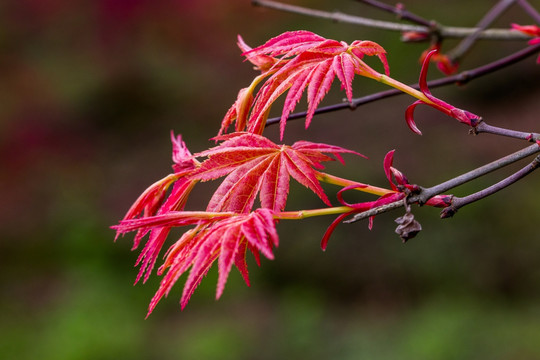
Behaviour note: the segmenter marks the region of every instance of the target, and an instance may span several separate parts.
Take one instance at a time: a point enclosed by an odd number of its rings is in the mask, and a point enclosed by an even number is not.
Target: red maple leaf
[[[264,75],[269,77],[257,93],[251,112],[248,119],[240,117],[241,112],[236,110],[244,107],[239,104],[250,104],[253,89],[242,94],[225,117],[222,124],[222,130],[226,128],[233,120],[236,115],[242,127],[245,123],[249,132],[261,134],[272,104],[283,94],[289,90],[285,101],[281,118],[281,138],[283,138],[284,129],[287,117],[293,111],[307,86],[308,113],[306,117],[306,127],[308,127],[313,116],[316,108],[329,90],[334,79],[337,76],[346,92],[348,100],[352,102],[352,82],[355,74],[373,78],[377,78],[382,75],[366,64],[362,59],[365,55],[378,57],[383,64],[385,72],[388,76],[389,70],[384,48],[372,41],[355,41],[350,44],[325,38],[308,31],[293,31],[284,33],[271,39],[261,46],[247,51],[244,54],[248,60],[265,58],[267,65],[270,61],[275,62],[271,68],[265,71]],[[241,48],[246,49],[247,45],[242,42]],[[240,131],[244,129],[237,125],[236,130]]]
[[[263,136],[244,132],[221,136],[214,139],[224,141],[219,145],[194,156],[208,158],[190,175],[191,179],[205,181],[227,176],[214,194],[209,203],[207,211],[214,212],[231,211],[239,213],[250,212],[258,193],[263,208],[267,208],[277,212],[282,211],[285,207],[289,189],[289,180],[290,176],[317,194],[325,204],[331,206],[330,202],[319,183],[316,170],[324,168],[322,162],[335,160],[329,154],[334,155],[339,161],[343,163],[340,153],[352,153],[363,156],[356,152],[335,146],[304,141],[297,142],[291,146],[278,145]]]
[[[186,176],[197,167],[199,163],[192,155],[182,140],[180,135],[176,137],[171,133],[173,148],[172,158],[174,163],[173,168],[175,172],[158,181],[145,190],[128,211],[121,223],[131,220],[137,220],[139,216],[147,217],[166,214],[170,212],[183,210],[187,199],[196,182]],[[129,230],[121,226],[114,227],[117,231],[117,237],[129,231],[137,230],[133,243],[132,251],[136,249],[144,236],[150,233],[149,237],[136,262],[136,266],[141,265],[135,284],[144,276],[143,282],[147,281],[154,266],[160,251],[172,227],[144,228],[139,227]],[[172,191],[167,192],[172,185]]]
[[[254,54],[252,55],[248,54],[245,59],[255,65],[254,69],[259,70],[264,73],[272,68],[279,59],[271,56],[265,55],[258,55]],[[252,48],[246,44],[242,37],[239,34],[237,44],[244,54],[246,54],[252,50]]]
[[[217,259],[219,274],[216,295],[216,299],[221,296],[233,263],[238,268],[248,286],[249,282],[246,260],[246,253],[248,249],[255,255],[256,260],[260,264],[259,252],[269,259],[273,259],[273,247],[278,245],[278,237],[272,211],[268,209],[258,209],[248,214],[195,212],[185,211],[172,211],[168,213],[139,219],[123,220],[116,228],[126,231],[130,231],[138,229],[167,229],[171,227],[198,224],[195,228],[185,232],[179,240],[169,248],[164,264],[158,270],[159,275],[168,270],[149,306],[148,316],[163,296],[167,296],[172,287],[181,275],[191,268],[190,272],[185,284],[181,300],[182,309],[186,306],[194,291],[213,264]]]
[[[137,261],[140,269],[136,282],[142,277],[147,280],[171,228],[180,226],[195,225],[193,229],[187,231],[167,252],[167,257],[157,274],[169,269],[149,307],[149,314],[161,298],[168,293],[173,285],[182,274],[191,268],[181,300],[182,308],[186,305],[193,292],[214,262],[218,260],[219,275],[217,297],[221,296],[233,262],[249,285],[245,256],[248,249],[252,252],[259,263],[260,252],[269,259],[273,258],[272,247],[279,245],[273,215],[285,208],[291,176],[319,196],[327,205],[331,205],[317,178],[317,169],[324,169],[323,162],[337,160],[343,163],[342,153],[362,154],[336,146],[305,141],[299,141],[291,146],[278,145],[260,135],[242,132],[238,132],[214,138],[222,142],[217,146],[192,156],[180,139],[173,138],[173,156],[175,172],[152,186],[142,195],[118,226],[113,226],[119,235],[135,230],[134,250],[145,235],[151,233]],[[212,197],[206,211],[182,211],[187,197],[196,182],[217,179],[221,177],[225,178]],[[258,195],[262,209],[251,210]],[[207,157],[201,164],[194,157]],[[167,198],[166,191],[174,183],[173,188]]]

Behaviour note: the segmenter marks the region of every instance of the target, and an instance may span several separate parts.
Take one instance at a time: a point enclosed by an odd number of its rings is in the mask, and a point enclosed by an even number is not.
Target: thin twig
[[[423,189],[419,194],[415,195],[410,198],[410,202],[417,202],[420,204],[426,203],[430,198],[473,180],[499,169],[514,163],[539,152],[540,152],[540,146],[537,144],[533,144],[523,149],[506,156],[461,175],[437,185],[429,188]]]
[[[483,133],[487,133],[497,135],[519,139],[525,140],[529,141],[534,142],[540,139],[540,134],[536,133],[531,133],[518,131],[499,127],[490,125],[483,121],[481,121],[473,130],[475,134]]]
[[[479,34],[484,30],[515,2],[517,0],[501,0],[496,4],[494,5],[476,25],[477,31],[471,34],[461,41],[455,48],[448,52],[448,57],[454,62],[459,61],[471,48],[474,44],[478,38]]]
[[[525,0],[517,0],[518,4],[535,20],[539,25],[540,23],[540,13],[531,5]]]
[[[437,195],[527,157],[540,152],[540,147],[537,143],[526,148],[432,187],[421,189],[420,193],[408,197],[407,202],[399,201],[381,206],[355,215],[348,223],[357,221],[413,203],[424,204],[433,196]],[[433,30],[425,26],[414,26],[363,18],[344,14],[337,12],[332,13],[324,11],[309,9],[268,0],[253,0],[253,4],[295,13],[349,23],[396,31],[410,31],[423,32],[428,34]],[[440,28],[440,35],[444,37],[468,37],[460,51],[465,51],[478,39],[528,39],[528,37],[506,29],[496,29],[484,30],[497,16],[516,0],[501,0],[484,18],[476,28],[462,28],[444,27]],[[524,49],[504,58],[457,75],[428,82],[430,88],[456,83],[461,84],[508,66],[540,51],[540,43]],[[506,179],[483,190],[463,198],[457,198],[453,205],[456,209],[478,199],[496,192],[520,179],[540,166],[540,155],[531,164]],[[320,108],[314,113],[319,114],[346,108],[353,109],[362,104],[401,94],[401,91],[392,89],[355,99],[350,103],[342,103]],[[475,133],[489,133],[517,138],[532,141],[538,140],[539,135],[535,133],[528,133],[494,127],[482,121],[475,129]],[[295,119],[305,117],[307,112],[302,112],[289,115],[288,119]],[[528,5],[534,14],[536,10],[523,0],[518,0],[525,9]],[[279,122],[280,118],[267,119],[267,126]],[[382,8],[380,4],[374,0],[362,1]],[[410,86],[419,89],[418,84]]]
[[[319,18],[327,19],[332,21],[364,26],[393,31],[407,31],[426,32],[426,26],[418,26],[378,20],[357,16],[347,14],[335,11],[336,12],[330,12],[302,7],[294,5],[285,4],[269,0],[253,0],[252,3],[256,5],[277,10],[314,17]]]
[[[395,14],[399,19],[411,21],[412,22],[429,28],[433,26],[434,22],[430,21],[410,12],[405,9],[403,5],[399,6],[393,6],[380,2],[376,0],[356,0],[382,10]]]
[[[278,10],[320,18],[331,20],[336,22],[340,22],[393,31],[406,32],[416,32],[429,34],[433,31],[430,27],[404,24],[393,22],[383,21],[345,14],[340,12],[331,12],[307,8],[291,5],[269,0],[252,0],[252,4]],[[478,34],[478,39],[501,40],[525,40],[530,37],[522,33],[508,29],[489,29],[483,31]],[[453,27],[439,26],[438,33],[445,38],[462,38],[476,32],[476,28]]]
[[[464,71],[458,74],[427,82],[429,88],[435,88],[452,84],[464,84],[472,80],[491,73],[518,62],[526,58],[535,54],[540,51],[540,44],[536,44],[528,47],[513,54],[482,66],[470,70]],[[314,114],[316,115],[344,109],[349,109],[353,110],[361,105],[380,100],[394,96],[404,94],[400,91],[395,89],[391,89],[354,99],[351,103],[347,102],[340,103],[317,108]],[[289,115],[287,120],[292,120],[304,118],[308,113],[305,111],[294,113]],[[279,123],[281,117],[275,117],[267,120],[266,125],[267,126]],[[419,84],[412,84],[411,88],[419,89]]]
[[[540,152],[540,146],[536,143],[521,150],[473,170],[449,180],[429,188],[422,189],[420,193],[409,197],[407,202],[410,204],[414,203],[423,204],[434,196],[442,193],[487,174],[530,156]],[[351,223],[398,208],[403,206],[403,200],[395,202],[357,214],[352,218],[345,222]]]
[[[342,221],[345,223],[351,223],[355,222],[374,216],[396,209],[403,207],[406,203],[402,200],[394,202],[376,207],[363,212],[357,214],[352,218],[348,220]]]
[[[537,156],[533,161],[526,166],[510,176],[491,186],[475,193],[464,197],[453,197],[451,205],[442,210],[441,214],[441,218],[446,218],[451,217],[462,207],[471,203],[485,198],[513,184],[540,167],[540,156]]]

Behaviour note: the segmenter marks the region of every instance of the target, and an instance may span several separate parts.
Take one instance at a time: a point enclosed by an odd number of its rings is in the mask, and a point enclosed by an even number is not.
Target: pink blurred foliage
[[[0,211],[4,221],[2,229],[17,233],[28,216],[46,220],[38,215],[47,204],[54,201],[56,189],[44,186],[45,183],[61,184],[61,177],[77,177],[93,163],[103,143],[100,125],[103,121],[86,112],[87,103],[96,90],[107,94],[120,77],[135,78],[145,69],[138,59],[154,46],[160,46],[160,56],[183,56],[195,49],[209,52],[205,45],[207,34],[213,34],[219,49],[220,39],[228,34],[219,30],[224,21],[213,21],[217,17],[231,16],[235,8],[214,0],[202,2],[179,0],[167,0],[156,2],[148,0],[98,0],[94,1],[28,0],[3,2],[0,17],[4,51],[0,59],[0,118],[0,164],[0,184],[3,189],[3,205]],[[81,69],[89,73],[81,75],[93,78],[89,85],[78,83]],[[219,11],[210,17],[206,16],[208,6],[214,6]],[[232,1],[237,8],[242,1]],[[229,37],[234,39],[235,33],[231,32]],[[72,89],[80,92],[74,95]],[[201,36],[202,27],[206,32]]]

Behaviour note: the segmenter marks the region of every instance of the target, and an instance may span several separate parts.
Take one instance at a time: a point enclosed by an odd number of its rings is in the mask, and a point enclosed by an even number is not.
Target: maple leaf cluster
[[[159,300],[168,294],[181,275],[189,271],[181,299],[181,308],[185,307],[194,291],[216,260],[219,273],[216,298],[221,296],[233,264],[237,267],[249,287],[246,255],[251,252],[260,266],[260,255],[273,260],[273,249],[279,244],[276,223],[282,219],[300,219],[306,216],[341,214],[330,226],[323,238],[322,247],[326,248],[329,236],[340,221],[347,216],[405,198],[414,188],[401,172],[392,167],[393,151],[387,155],[384,165],[391,189],[379,188],[335,177],[321,172],[324,162],[338,160],[344,164],[341,154],[364,155],[337,146],[298,140],[292,146],[276,144],[262,135],[271,106],[282,95],[287,92],[281,117],[281,138],[283,135],[286,121],[307,88],[308,111],[306,118],[306,128],[310,123],[316,108],[329,90],[333,81],[337,77],[350,102],[353,95],[352,84],[354,76],[358,75],[380,81],[389,81],[389,69],[384,48],[371,41],[355,41],[350,44],[325,38],[307,31],[295,31],[282,34],[253,49],[239,37],[238,44],[246,59],[251,62],[260,73],[249,87],[240,90],[236,101],[223,118],[218,135],[212,139],[220,144],[194,155],[189,151],[180,136],[171,135],[173,146],[173,173],[153,184],[138,198],[118,225],[114,226],[118,236],[135,230],[133,249],[138,248],[143,238],[148,237],[135,265],[141,266],[135,282],[148,280],[171,229],[182,226],[192,226],[166,251],[164,262],[156,272],[164,276],[156,294],[150,304],[148,314],[152,312]],[[328,208],[285,212],[291,177],[314,193]],[[222,179],[221,183],[211,198],[205,211],[186,211],[185,206],[191,192],[198,182]],[[407,111],[408,124],[414,131],[419,132],[412,119],[412,109],[419,103],[425,103],[456,118],[455,108],[431,96],[425,84],[425,70],[423,70],[422,94],[419,101]],[[342,192],[353,188],[379,195],[379,200],[350,205],[343,200]],[[344,187],[338,194],[338,201],[344,206],[334,208],[321,186],[321,179]],[[377,72],[363,61],[364,56],[376,56],[382,64],[385,74]],[[449,200],[442,195],[430,200],[427,205],[446,206]],[[234,132],[227,133],[228,128],[235,122]]]
[[[306,128],[309,126],[317,106],[329,90],[336,75],[340,81],[349,101],[352,101],[352,82],[355,75],[373,78],[377,78],[381,75],[362,60],[364,56],[377,56],[383,64],[385,74],[389,76],[389,68],[386,58],[386,51],[377,43],[370,41],[354,41],[349,46],[346,42],[328,39],[307,31],[295,31],[282,34],[269,40],[253,50],[239,36],[239,45],[247,59],[251,62],[262,72],[261,76],[256,78],[256,82],[269,77],[254,97],[252,86],[241,90],[237,101],[228,112],[223,121],[221,131],[225,130],[236,119],[236,131],[243,131],[247,126],[248,132],[261,133],[272,104],[283,94],[288,91],[282,110],[280,130],[282,139],[287,117],[294,110],[307,86],[308,111],[306,118]]]

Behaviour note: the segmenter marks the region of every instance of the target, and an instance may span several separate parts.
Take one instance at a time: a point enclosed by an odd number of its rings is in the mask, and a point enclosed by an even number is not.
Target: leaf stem
[[[275,219],[298,220],[316,216],[333,215],[346,213],[354,210],[353,208],[346,206],[341,206],[337,207],[332,207],[319,209],[315,209],[294,211],[290,211],[275,213],[274,216]]]
[[[414,87],[407,85],[399,81],[385,75],[381,75],[377,80],[400,91],[418,99],[428,104],[434,104],[424,93],[418,90]]]
[[[355,190],[380,196],[395,192],[395,191],[366,184],[361,183],[342,178],[329,174],[321,172],[317,172],[317,179],[327,183],[344,187],[349,186],[359,186],[353,190]]]

